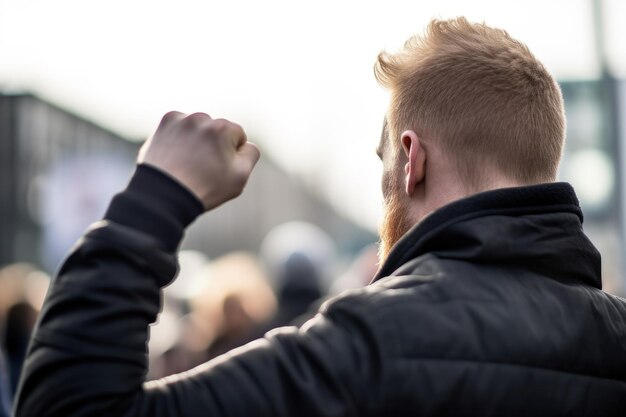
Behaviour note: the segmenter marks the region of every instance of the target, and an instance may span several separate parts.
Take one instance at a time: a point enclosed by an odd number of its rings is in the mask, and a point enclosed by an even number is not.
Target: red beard
[[[403,195],[397,183],[391,185],[388,198],[385,198],[383,220],[379,232],[381,240],[378,253],[380,264],[384,263],[388,256],[392,248],[397,242],[412,226],[408,218],[409,206],[408,201],[402,198]]]

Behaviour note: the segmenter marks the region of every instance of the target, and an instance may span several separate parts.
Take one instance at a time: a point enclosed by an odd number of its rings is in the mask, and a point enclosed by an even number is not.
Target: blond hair
[[[402,51],[396,54],[381,52],[375,66],[375,74],[379,83],[391,92],[391,103],[387,116],[391,138],[408,129],[416,131],[424,140],[436,142],[458,167],[459,177],[465,179],[468,185],[475,185],[484,180],[485,166],[490,166],[513,180],[526,184],[555,181],[565,136],[565,118],[561,91],[555,80],[524,44],[510,37],[507,32],[481,24],[470,23],[464,17],[451,20],[431,20],[424,36],[415,35],[406,42]]]

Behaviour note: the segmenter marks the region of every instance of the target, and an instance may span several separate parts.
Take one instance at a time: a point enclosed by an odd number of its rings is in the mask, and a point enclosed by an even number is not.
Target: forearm
[[[35,416],[122,415],[141,403],[142,387],[147,369],[146,348],[148,325],[155,321],[159,310],[160,288],[173,278],[177,269],[175,252],[186,224],[202,211],[201,204],[190,195],[185,196],[179,186],[152,169],[143,167],[135,176],[128,189],[114,199],[104,221],[96,225],[83,237],[54,280],[39,321],[25,366],[16,406],[16,416]],[[171,198],[184,199],[174,203]]]

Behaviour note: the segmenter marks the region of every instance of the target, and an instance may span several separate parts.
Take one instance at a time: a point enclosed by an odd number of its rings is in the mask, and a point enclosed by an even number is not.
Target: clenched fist
[[[207,211],[227,201],[240,195],[260,155],[258,148],[254,144],[247,142],[246,135],[241,126],[223,119],[213,119],[205,113],[196,113],[189,115],[178,112],[169,112],[162,119],[155,133],[145,143],[139,152],[138,163],[145,163],[157,168],[172,176],[195,194],[202,202]]]

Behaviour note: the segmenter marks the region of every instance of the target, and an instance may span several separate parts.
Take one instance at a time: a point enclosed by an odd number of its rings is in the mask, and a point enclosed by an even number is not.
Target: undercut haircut
[[[391,138],[397,137],[405,130],[413,130],[428,143],[436,143],[458,168],[459,177],[469,186],[477,187],[486,180],[487,167],[494,168],[511,179],[524,184],[532,184],[555,181],[565,139],[565,117],[561,90],[556,81],[524,44],[510,37],[506,31],[471,22],[462,17],[450,20],[434,20],[430,22],[424,35],[417,35],[409,39],[399,53],[391,54],[384,51],[379,54],[374,70],[378,82],[391,93],[391,101],[387,117]]]

